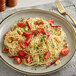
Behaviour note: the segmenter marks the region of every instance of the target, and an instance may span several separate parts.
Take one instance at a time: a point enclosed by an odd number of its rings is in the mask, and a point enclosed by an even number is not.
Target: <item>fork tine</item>
[[[62,13],[62,11],[66,11],[63,6],[60,2],[59,0],[55,0],[55,2],[59,12]]]

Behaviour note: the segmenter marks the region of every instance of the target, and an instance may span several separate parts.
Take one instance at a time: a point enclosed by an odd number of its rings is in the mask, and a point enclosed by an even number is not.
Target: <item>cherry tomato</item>
[[[39,30],[40,33],[48,35],[47,36],[48,38],[50,36],[50,32],[46,30],[43,28]]]
[[[4,36],[4,37],[8,35],[7,34],[11,32],[12,31],[7,31]]]
[[[39,31],[40,33],[45,34],[45,29],[43,28],[42,27]]]
[[[32,36],[30,36],[26,39],[25,44],[29,45],[31,41]]]
[[[18,27],[23,27],[21,28],[25,27],[26,23],[22,22],[18,22],[20,23],[17,23]]]
[[[50,19],[52,20],[47,20],[47,21],[50,25],[54,24],[54,19]]]
[[[9,52],[8,51],[8,50],[5,46],[3,49],[4,54],[5,53]]]
[[[20,57],[16,57],[16,60],[18,64],[21,64],[22,61]]]
[[[28,54],[23,51],[21,50],[17,53],[20,58],[23,58]]]
[[[31,55],[28,55],[26,58],[26,62],[29,63],[31,63],[32,59]]]
[[[21,41],[20,39],[20,45],[22,49],[25,49],[27,46],[22,39]]]
[[[32,30],[32,35],[38,35],[39,33],[40,32],[36,30]]]
[[[29,29],[31,30],[31,28],[28,21],[26,21],[26,23]]]
[[[24,36],[29,37],[31,34],[32,33],[24,32],[23,31],[23,35],[26,35]]]
[[[50,51],[46,51],[48,52],[45,52],[44,59],[48,60],[50,57],[51,56]]]
[[[69,48],[63,48],[61,51],[62,56],[63,55],[67,55],[69,52]]]
[[[41,20],[39,20],[37,21],[33,24],[38,25],[42,24],[42,26],[44,22]]]

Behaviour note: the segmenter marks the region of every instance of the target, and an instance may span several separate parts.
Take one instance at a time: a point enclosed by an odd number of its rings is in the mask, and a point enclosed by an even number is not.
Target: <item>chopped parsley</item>
[[[43,34],[42,38],[46,38],[45,34],[44,36]]]
[[[48,25],[45,26],[48,28]]]
[[[27,25],[23,28],[25,32],[28,32],[28,26]]]

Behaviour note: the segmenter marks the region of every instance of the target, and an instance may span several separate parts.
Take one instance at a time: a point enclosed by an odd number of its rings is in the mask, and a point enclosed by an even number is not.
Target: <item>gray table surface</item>
[[[76,76],[76,52],[75,54],[69,63],[62,69],[61,70],[51,74],[45,76]],[[29,7],[27,8],[21,8],[8,11],[2,12],[0,14],[0,21],[2,21],[2,19],[3,19],[10,14],[17,11],[25,9],[33,8],[47,10],[55,12],[60,15],[61,14],[57,11],[56,6],[54,3],[51,3],[47,4],[41,5]],[[27,75],[16,71],[9,67],[0,60],[0,76],[29,76],[31,75]],[[76,20],[76,0],[63,0],[61,1],[65,8],[72,17]],[[66,16],[62,16],[65,17],[72,25],[73,26],[73,24],[71,20]],[[76,29],[74,26],[73,29],[74,27],[74,29],[76,33]]]

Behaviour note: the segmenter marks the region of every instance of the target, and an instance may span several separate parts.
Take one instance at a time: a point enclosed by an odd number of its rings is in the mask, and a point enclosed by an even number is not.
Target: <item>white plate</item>
[[[75,52],[75,47],[76,43],[74,42],[76,42],[75,38],[76,40],[75,36],[75,32],[72,27],[71,25],[67,20],[60,16],[52,12],[42,10],[36,9],[31,9],[27,10],[19,11],[17,12],[12,14],[6,18],[1,22],[0,29],[0,56],[1,58],[7,65],[16,70],[26,74],[37,75],[41,75],[51,73],[56,71],[60,69],[61,68],[70,61],[73,56]],[[40,17],[46,20],[49,19],[54,19],[55,21],[55,25],[60,25],[63,29],[65,32],[67,36],[67,41],[69,45],[70,51],[70,53],[66,56],[65,56],[61,59],[61,63],[58,65],[57,66],[53,65],[46,69],[45,67],[33,67],[35,66],[31,67],[25,66],[24,64],[18,65],[14,64],[12,60],[14,59],[10,59],[7,55],[7,54],[2,53],[3,40],[3,36],[5,33],[6,32],[9,30],[12,25],[16,23],[16,21],[20,19],[21,18],[29,18],[30,17]]]

